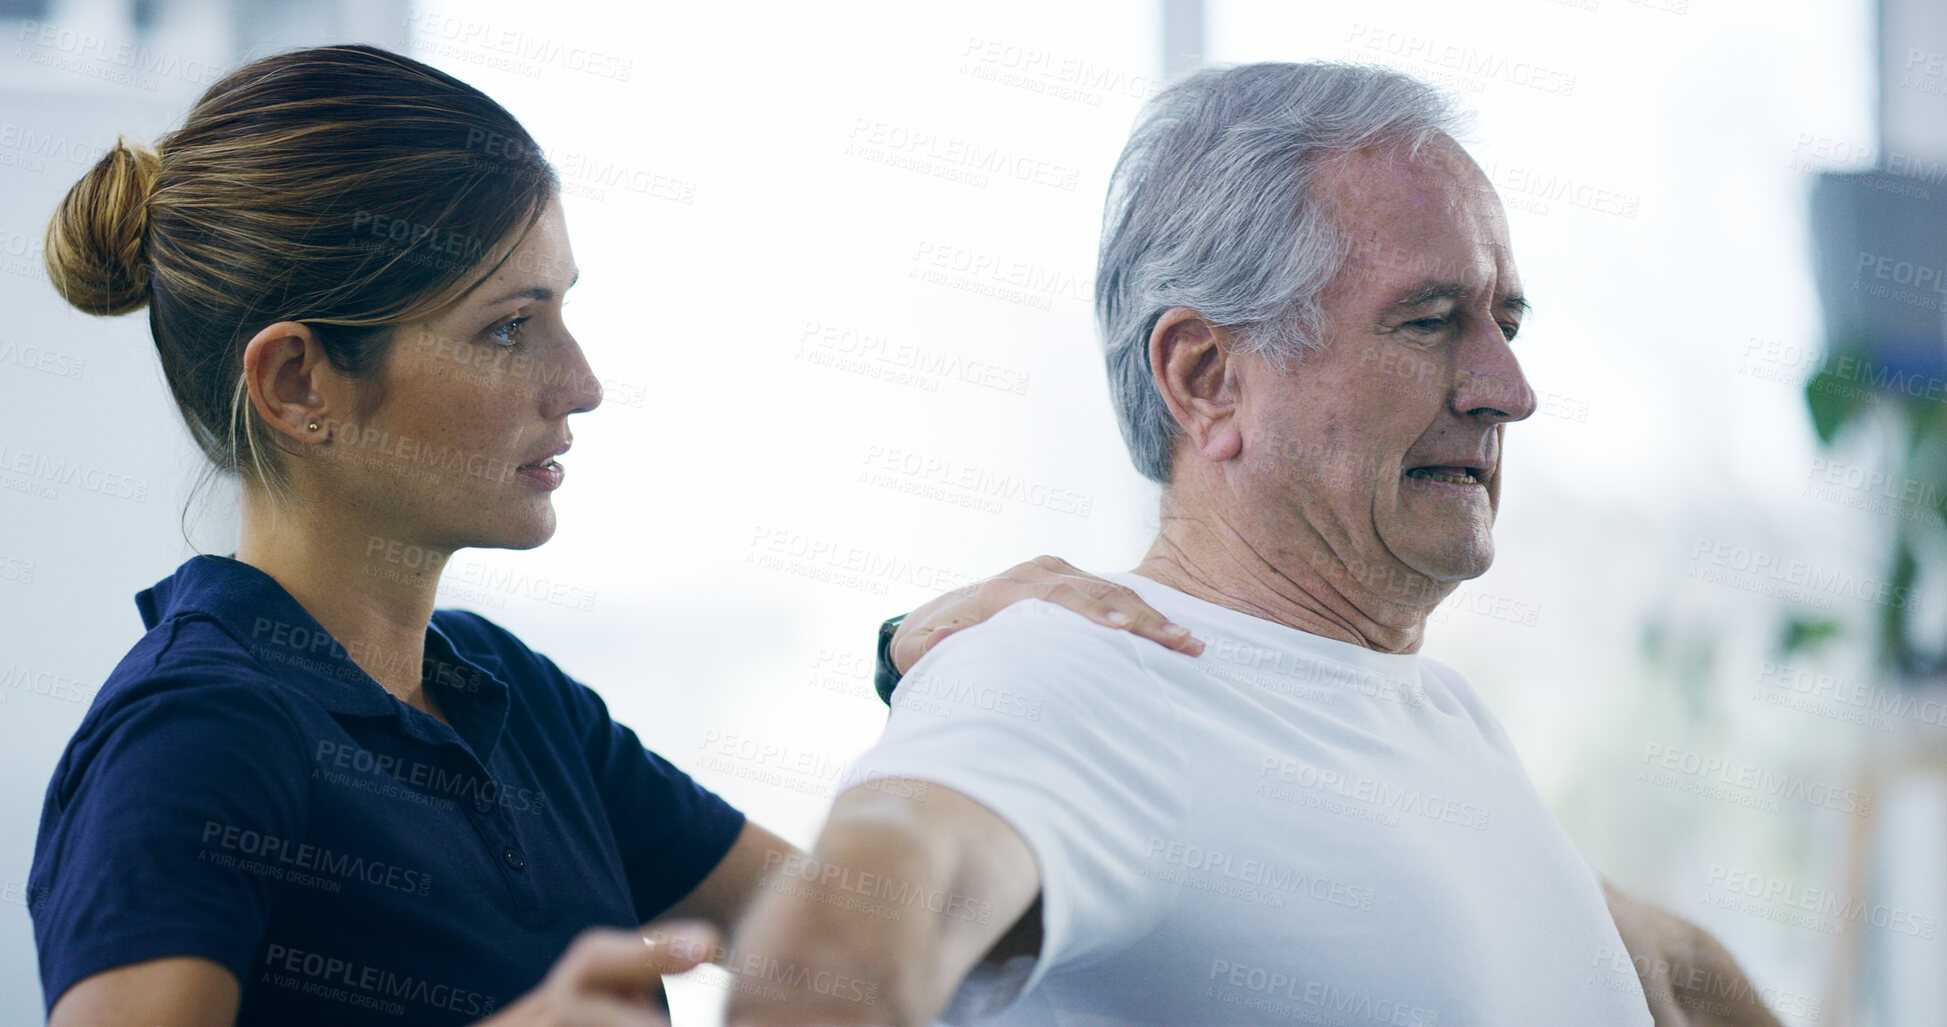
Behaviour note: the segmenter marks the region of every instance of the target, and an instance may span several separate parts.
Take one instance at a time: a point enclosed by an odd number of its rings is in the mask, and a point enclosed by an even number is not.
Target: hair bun
[[[44,250],[47,271],[57,291],[74,307],[96,316],[122,314],[143,308],[149,300],[149,270],[145,250],[149,224],[148,202],[161,164],[158,154],[120,139],[68,192],[49,223]]]

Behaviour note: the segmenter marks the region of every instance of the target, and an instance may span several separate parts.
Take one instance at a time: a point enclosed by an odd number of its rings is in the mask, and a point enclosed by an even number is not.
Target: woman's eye
[[[506,344],[515,345],[520,341],[517,337],[519,328],[528,321],[530,317],[517,317],[509,320],[491,329],[486,333],[489,337]]]

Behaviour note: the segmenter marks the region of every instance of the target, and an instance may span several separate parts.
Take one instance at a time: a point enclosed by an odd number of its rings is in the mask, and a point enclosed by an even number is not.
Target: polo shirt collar
[[[363,717],[400,717],[402,729],[430,743],[448,743],[459,737],[483,764],[489,759],[504,725],[508,702],[507,687],[494,672],[501,666],[484,667],[462,655],[436,623],[428,625],[424,656],[429,666],[459,672],[432,675],[431,683],[446,682],[438,693],[452,726],[401,702],[356,664],[349,653],[273,578],[258,568],[232,558],[205,554],[190,558],[172,575],[134,597],[146,628],[152,629],[173,618],[199,616],[212,620],[269,672],[279,685],[298,689],[333,714]]]

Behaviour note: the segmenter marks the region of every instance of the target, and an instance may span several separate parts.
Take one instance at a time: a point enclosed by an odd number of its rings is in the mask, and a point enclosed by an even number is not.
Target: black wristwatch
[[[891,697],[901,676],[891,658],[890,647],[895,631],[907,614],[902,613],[885,621],[880,627],[877,644],[874,683],[875,689],[880,698],[889,705]]]

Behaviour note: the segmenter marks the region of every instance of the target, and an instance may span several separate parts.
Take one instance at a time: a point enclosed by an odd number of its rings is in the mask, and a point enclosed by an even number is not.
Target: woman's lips
[[[560,487],[565,477],[565,468],[552,457],[536,463],[518,466],[517,472],[520,477],[532,485],[544,491],[551,491]]]

